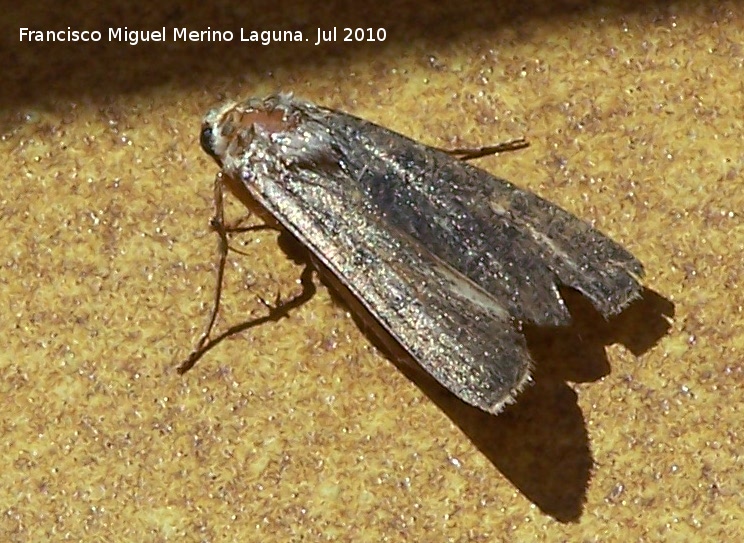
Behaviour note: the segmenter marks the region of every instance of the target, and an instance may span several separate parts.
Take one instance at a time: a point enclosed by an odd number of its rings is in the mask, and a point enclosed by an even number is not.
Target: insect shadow
[[[203,354],[228,337],[266,323],[290,317],[291,312],[309,301],[317,291],[312,273],[317,269],[322,282],[328,285],[334,298],[348,306],[356,322],[372,342],[458,426],[500,472],[545,513],[562,522],[576,522],[581,516],[593,463],[585,421],[577,402],[577,395],[567,382],[583,383],[597,381],[611,372],[605,350],[606,346],[620,342],[636,356],[645,353],[668,332],[674,312],[673,303],[646,287],[642,296],[617,316],[606,321],[582,295],[572,289],[562,288],[561,293],[572,316],[572,325],[565,327],[540,327],[525,325],[523,331],[534,363],[533,383],[519,394],[516,402],[497,416],[489,414],[460,400],[417,365],[377,323],[358,301],[319,263],[313,260],[308,250],[286,230],[280,229],[279,246],[294,262],[305,265],[300,277],[301,292],[290,299],[264,303],[270,308],[266,315],[233,326],[214,338]],[[275,227],[261,225],[242,229],[250,231]]]
[[[585,420],[577,402],[577,395],[567,382],[581,383],[597,381],[611,372],[605,347],[620,342],[635,355],[643,354],[668,332],[675,308],[671,302],[650,289],[645,289],[641,298],[633,303],[620,315],[605,321],[582,295],[570,289],[560,289],[572,316],[572,325],[565,327],[543,328],[526,325],[524,332],[530,353],[534,361],[533,384],[520,393],[515,404],[509,406],[498,416],[490,415],[461,401],[448,392],[425,373],[410,366],[400,367],[460,428],[503,475],[544,512],[563,522],[576,522],[581,516],[593,463]]]

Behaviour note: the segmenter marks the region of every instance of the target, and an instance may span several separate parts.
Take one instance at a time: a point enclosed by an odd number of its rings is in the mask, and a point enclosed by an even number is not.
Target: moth
[[[215,183],[217,215],[214,221],[223,241],[220,281],[228,242],[222,220],[222,191],[226,184],[244,191],[309,250],[313,259],[336,279],[401,347],[428,373],[463,401],[490,413],[498,413],[529,382],[532,363],[521,329],[526,322],[545,327],[568,325],[571,318],[557,286],[563,285],[581,292],[605,318],[618,313],[641,294],[642,265],[631,253],[575,216],[543,199],[439,149],[433,148],[360,118],[281,94],[239,102],[228,102],[205,115],[200,144],[222,169]],[[212,341],[209,336],[218,308],[218,297],[209,325],[193,354],[179,369],[189,369]]]

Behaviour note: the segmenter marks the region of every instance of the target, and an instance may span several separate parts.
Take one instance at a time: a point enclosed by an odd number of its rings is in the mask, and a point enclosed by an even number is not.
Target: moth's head
[[[201,128],[200,143],[205,152],[211,156],[222,166],[249,150],[254,140],[270,139],[273,134],[290,132],[297,127],[298,120],[293,111],[291,97],[283,95],[278,95],[262,99],[250,99],[244,102],[229,102],[211,110],[205,117]]]

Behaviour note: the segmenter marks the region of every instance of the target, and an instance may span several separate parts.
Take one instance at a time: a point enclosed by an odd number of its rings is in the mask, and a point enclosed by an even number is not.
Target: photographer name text
[[[65,30],[40,30],[20,27],[20,42],[119,42],[134,45],[150,42],[174,42],[231,42],[236,41],[258,43],[265,45],[280,42],[308,42],[316,45],[332,42],[383,42],[387,37],[385,28],[349,28],[331,27],[326,29],[318,28],[308,36],[300,30],[251,30],[241,28],[237,33],[230,30],[214,30],[209,27],[204,30],[190,30],[186,28],[173,28],[169,33],[164,26],[157,30],[133,30],[126,27],[109,28],[105,31],[93,30],[80,30],[69,27]]]

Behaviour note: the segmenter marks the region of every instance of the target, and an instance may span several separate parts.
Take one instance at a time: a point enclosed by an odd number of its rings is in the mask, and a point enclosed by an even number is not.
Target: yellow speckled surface
[[[731,541],[744,539],[743,457],[744,235],[743,146],[744,14],[738,2],[645,2],[627,9],[622,2],[542,1],[487,7],[464,1],[448,7],[417,3],[356,6],[294,2],[111,4],[98,8],[44,2],[5,8],[0,37],[7,78],[0,90],[2,171],[0,273],[0,384],[2,388],[0,530],[8,541]],[[416,375],[413,382],[376,349],[325,287],[279,322],[264,323],[217,347],[183,378],[173,370],[202,331],[212,299],[216,241],[208,228],[215,166],[197,145],[202,113],[223,97],[258,95],[281,89],[368,118],[436,146],[478,145],[526,135],[531,148],[480,162],[480,166],[549,198],[596,225],[632,250],[646,265],[647,298],[611,323],[600,323],[582,298],[569,297],[578,322],[566,331],[529,330],[536,365],[535,384],[498,418],[469,409]],[[246,255],[231,258],[222,324],[266,315],[258,296],[297,294],[302,262],[287,255],[273,230],[246,236]],[[167,29],[168,43],[19,43],[19,28],[62,29]],[[173,27],[207,28],[303,30],[309,43],[172,43]],[[385,27],[388,39],[381,43],[313,45],[318,28]]]

